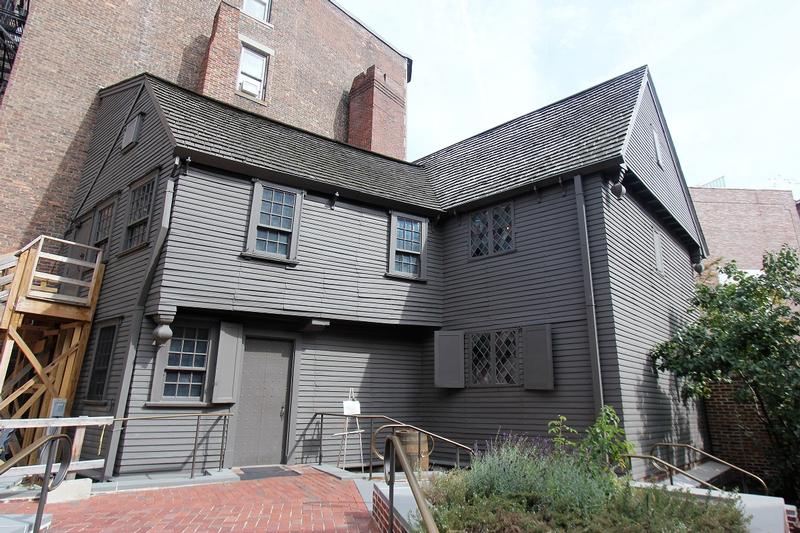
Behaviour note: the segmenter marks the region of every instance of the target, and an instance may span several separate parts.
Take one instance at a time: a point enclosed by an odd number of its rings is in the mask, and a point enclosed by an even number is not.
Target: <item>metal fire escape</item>
[[[22,36],[28,12],[28,0],[0,0],[0,101],[3,96],[6,88]]]

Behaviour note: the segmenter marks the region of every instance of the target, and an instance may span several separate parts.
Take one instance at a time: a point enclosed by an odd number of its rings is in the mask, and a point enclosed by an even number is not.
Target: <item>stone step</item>
[[[35,520],[35,515],[29,514],[8,514],[4,515],[0,515],[0,533],[32,533]],[[41,530],[47,530],[51,526],[52,520],[52,516],[48,514],[43,514],[42,521]]]

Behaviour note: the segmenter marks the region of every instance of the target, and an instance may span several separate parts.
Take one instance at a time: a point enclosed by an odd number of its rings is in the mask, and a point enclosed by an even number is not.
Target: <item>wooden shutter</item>
[[[217,351],[212,399],[212,403],[235,403],[238,399],[243,357],[243,325],[221,321],[218,347]]]
[[[462,331],[438,331],[434,333],[435,355],[435,386],[439,388],[464,388],[465,384],[464,345],[464,335]]]
[[[523,329],[524,369],[524,388],[530,390],[554,390],[551,330],[550,324],[548,324],[528,327]]]

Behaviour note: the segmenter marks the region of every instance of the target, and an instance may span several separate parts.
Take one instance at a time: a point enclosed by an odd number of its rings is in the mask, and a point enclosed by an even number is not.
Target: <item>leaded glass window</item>
[[[470,219],[470,257],[482,257],[506,252],[514,249],[513,224],[513,207],[510,202],[471,213]]]
[[[415,278],[420,278],[424,276],[425,256],[425,242],[427,230],[427,220],[409,215],[392,214],[391,222],[390,249],[390,262],[389,269],[390,273]]]
[[[151,179],[144,183],[133,188],[130,193],[128,220],[125,245],[125,250],[146,242],[148,237],[149,222],[155,185],[155,179]]]
[[[292,233],[296,199],[296,194],[265,186],[263,190],[259,215],[255,247],[256,251],[288,257]]]
[[[468,348],[469,352],[470,384],[475,385],[517,385],[519,381],[519,361],[518,330],[512,329],[468,334],[469,338]]]
[[[191,399],[198,400],[202,399],[207,367],[209,351],[209,328],[197,327],[177,327],[173,332],[173,336],[170,343],[164,377],[163,392],[163,398]]]
[[[113,352],[116,329],[115,325],[102,327],[99,332],[95,347],[91,373],[87,393],[87,398],[91,400],[100,400],[104,397],[111,357]]]

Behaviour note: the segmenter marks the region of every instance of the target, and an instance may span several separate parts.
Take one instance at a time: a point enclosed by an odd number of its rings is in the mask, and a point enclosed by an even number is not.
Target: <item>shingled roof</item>
[[[349,146],[239,109],[181,88],[148,74],[147,78],[178,147],[340,188],[430,209],[439,209],[431,183],[421,166],[401,161]]]
[[[446,209],[542,180],[615,159],[621,156],[625,139],[648,68],[643,66],[620,76],[500,125],[415,161],[425,167],[440,203],[440,207]]]

